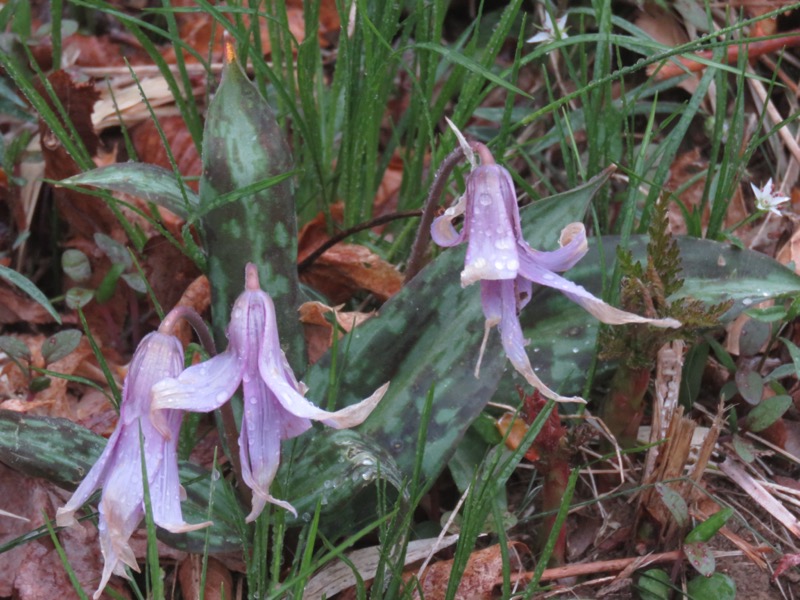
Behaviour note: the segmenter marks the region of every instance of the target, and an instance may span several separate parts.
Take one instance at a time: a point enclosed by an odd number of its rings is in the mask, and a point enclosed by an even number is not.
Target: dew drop
[[[746,298],[742,300],[742,304],[746,306],[750,306],[753,302],[753,300],[749,298]]]
[[[543,279],[547,281],[551,281],[555,279],[555,276],[549,273],[548,273],[543,276]]]
[[[488,206],[491,205],[492,201],[491,195],[487,193],[481,193],[479,196],[479,203],[484,206]]]
[[[507,260],[506,267],[508,270],[514,271],[518,269],[519,265],[518,261],[517,261],[513,259],[508,261]]]

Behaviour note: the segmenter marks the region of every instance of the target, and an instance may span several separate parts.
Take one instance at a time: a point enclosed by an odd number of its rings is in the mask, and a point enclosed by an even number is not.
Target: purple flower
[[[559,249],[549,252],[538,251],[530,247],[522,237],[518,205],[512,180],[506,168],[495,164],[487,149],[480,144],[478,148],[483,164],[474,168],[467,178],[465,194],[432,223],[432,238],[438,245],[448,247],[468,241],[465,266],[461,274],[462,287],[480,281],[486,332],[481,350],[481,358],[490,328],[498,325],[504,350],[516,370],[533,386],[539,389],[545,396],[561,401],[584,401],[576,397],[565,398],[557,394],[542,382],[535,373],[525,350],[525,342],[518,315],[520,310],[530,301],[533,282],[557,289],[606,324],[645,323],[660,327],[677,327],[681,324],[673,319],[648,319],[614,308],[591,294],[582,287],[556,274],[572,267],[587,253],[588,246],[583,223],[571,223],[561,232]],[[463,228],[458,232],[453,225],[454,218],[464,214]]]
[[[248,264],[245,271],[246,289],[235,302],[227,333],[230,344],[225,352],[205,362],[188,368],[176,378],[162,381],[154,387],[152,410],[167,408],[207,412],[218,408],[233,396],[241,382],[243,389],[243,415],[239,442],[243,481],[253,492],[252,509],[247,518],[248,523],[255,520],[268,501],[296,514],[294,508],[287,502],[275,498],[268,492],[280,464],[280,441],[298,436],[311,427],[311,420],[317,420],[335,428],[346,428],[362,423],[387,390],[388,382],[366,400],[336,412],[322,410],[304,398],[306,387],[297,381],[280,346],[274,306],[270,296],[261,290],[255,265]]]
[[[150,418],[151,387],[159,380],[179,374],[183,367],[184,354],[180,341],[173,336],[153,331],[142,340],[133,356],[123,390],[119,421],[102,454],[66,505],[58,509],[56,518],[58,526],[67,526],[77,523],[74,514],[99,487],[103,488],[99,509],[99,536],[105,563],[101,581],[94,598],[98,598],[113,573],[127,578],[124,565],[139,571],[129,539],[144,517],[144,501],[141,454],[143,448],[154,522],[170,532],[185,532],[208,526],[210,522],[191,525],[184,522],[179,501],[186,496],[179,480],[176,447],[183,411],[171,410],[163,412],[163,424],[171,437],[166,437],[156,429]],[[140,430],[143,440],[140,445]]]

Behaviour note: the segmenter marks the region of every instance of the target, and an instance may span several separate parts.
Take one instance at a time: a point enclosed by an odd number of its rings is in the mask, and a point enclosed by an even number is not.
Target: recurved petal
[[[526,351],[524,337],[516,310],[516,301],[513,282],[503,282],[501,289],[502,317],[499,326],[502,344],[505,352],[514,367],[526,380],[531,385],[536,388],[545,396],[559,402],[569,402],[586,403],[581,397],[568,397],[562,396],[551,389],[535,374]]]
[[[582,223],[577,222],[569,225],[563,229],[560,238],[561,247],[553,251],[540,251],[532,248],[525,242],[520,257],[521,263],[532,262],[544,269],[557,272],[563,272],[573,267],[585,255],[588,250],[585,228]]]
[[[584,288],[539,266],[531,261],[525,261],[521,269],[521,274],[533,282],[559,290],[572,300],[578,304],[603,323],[612,324],[640,323],[665,328],[676,328],[681,326],[680,322],[672,318],[660,319],[652,319],[633,314],[611,306],[593,295]]]
[[[453,225],[454,218],[464,214],[466,205],[466,196],[462,195],[454,205],[445,210],[445,212],[434,220],[431,227],[431,235],[434,242],[438,245],[444,247],[449,247],[454,246],[463,242],[465,238],[465,227],[459,233]]]
[[[233,396],[239,385],[243,372],[243,364],[233,352],[227,351],[204,362],[187,368],[176,378],[169,378],[162,380],[153,386],[151,411],[163,409],[178,409],[199,412],[209,412],[218,408]]]
[[[319,421],[331,427],[338,429],[351,427],[362,423],[382,398],[389,386],[388,382],[380,387],[368,398],[358,403],[334,412],[327,411],[320,408],[302,397],[284,378],[277,377],[265,369],[261,371],[262,376],[282,407],[294,416]]]

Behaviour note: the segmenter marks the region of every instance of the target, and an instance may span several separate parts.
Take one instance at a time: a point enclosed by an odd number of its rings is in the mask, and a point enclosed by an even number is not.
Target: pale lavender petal
[[[462,286],[466,286],[479,280],[499,280],[514,279],[517,275],[519,264],[517,240],[519,236],[517,223],[518,211],[514,189],[508,173],[504,168],[497,165],[482,165],[474,170],[469,176],[466,195],[469,199],[467,217],[464,227],[467,231],[468,245],[464,269],[461,275]]]
[[[177,438],[162,441],[161,453],[164,458],[161,464],[161,468],[153,473],[148,466],[149,489],[154,522],[162,528],[174,533],[180,533],[197,530],[208,526],[213,523],[209,521],[193,524],[189,524],[184,521],[181,509],[182,488],[180,483],[176,449]]]
[[[502,317],[498,327],[501,335],[501,341],[505,352],[515,369],[527,380],[529,384],[536,388],[545,396],[559,402],[571,402],[586,403],[581,397],[566,397],[559,395],[542,382],[533,370],[525,348],[525,342],[516,309],[517,302],[513,281],[500,282],[499,294],[501,298],[502,312]]]
[[[465,226],[459,233],[453,225],[454,218],[464,214],[466,205],[466,196],[461,196],[454,205],[445,210],[445,212],[434,220],[431,227],[431,235],[434,242],[438,245],[444,247],[451,247],[459,244],[464,241],[466,233]]]
[[[103,493],[99,506],[100,517],[99,526],[101,549],[105,563],[101,583],[94,597],[97,598],[112,574],[125,575],[123,564],[139,571],[129,540],[144,515],[139,432],[138,428],[125,427],[120,439],[118,458],[104,486]]]
[[[590,293],[584,288],[560,276],[540,267],[532,261],[524,260],[520,271],[523,276],[535,282],[560,291],[602,322],[608,324],[642,323],[664,328],[671,328],[680,327],[680,322],[672,318],[660,319],[651,319],[630,313],[611,306]]]
[[[245,397],[258,398],[256,403],[245,401],[244,412],[240,437],[240,455],[244,482],[253,491],[252,510],[246,519],[247,523],[255,520],[268,502],[278,505],[296,515],[295,509],[287,502],[276,499],[268,492],[279,466],[281,447],[280,448],[283,411],[264,384],[259,378],[245,383]]]
[[[118,426],[114,431],[109,439],[105,448],[100,457],[75,491],[70,499],[64,506],[57,509],[56,522],[59,527],[71,526],[77,523],[74,514],[87,501],[94,491],[103,486],[110,470],[114,468],[117,445],[123,428]]]
[[[558,249],[553,251],[540,251],[532,248],[526,243],[520,239],[523,249],[520,254],[525,255],[520,257],[521,262],[531,261],[540,267],[549,271],[562,272],[572,268],[588,252],[588,245],[584,224],[575,222],[562,230],[561,239],[562,246]]]
[[[154,384],[163,379],[176,376],[183,368],[183,348],[176,337],[158,332],[152,332],[143,338],[132,358],[124,385],[120,410],[120,422],[126,426],[132,425],[138,428],[138,421],[140,417],[148,418],[150,411],[150,391]]]
[[[243,376],[243,365],[235,353],[227,351],[206,361],[185,369],[177,378],[168,378],[160,381],[153,386],[151,410],[155,412],[162,409],[173,409],[190,410],[196,412],[209,412],[218,408],[234,395]]]

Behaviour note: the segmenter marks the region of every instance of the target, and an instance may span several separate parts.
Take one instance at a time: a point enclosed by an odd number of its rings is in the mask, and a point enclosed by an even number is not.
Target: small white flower
[[[751,182],[751,186],[755,196],[757,208],[762,211],[769,211],[781,217],[781,213],[777,206],[789,201],[790,197],[779,195],[773,189],[773,182],[771,177],[766,184],[761,188],[759,188]]]
[[[536,43],[549,42],[562,39],[569,37],[565,34],[567,14],[562,16],[553,23],[550,13],[546,11],[544,18],[545,20],[540,32],[526,41],[529,43]]]

